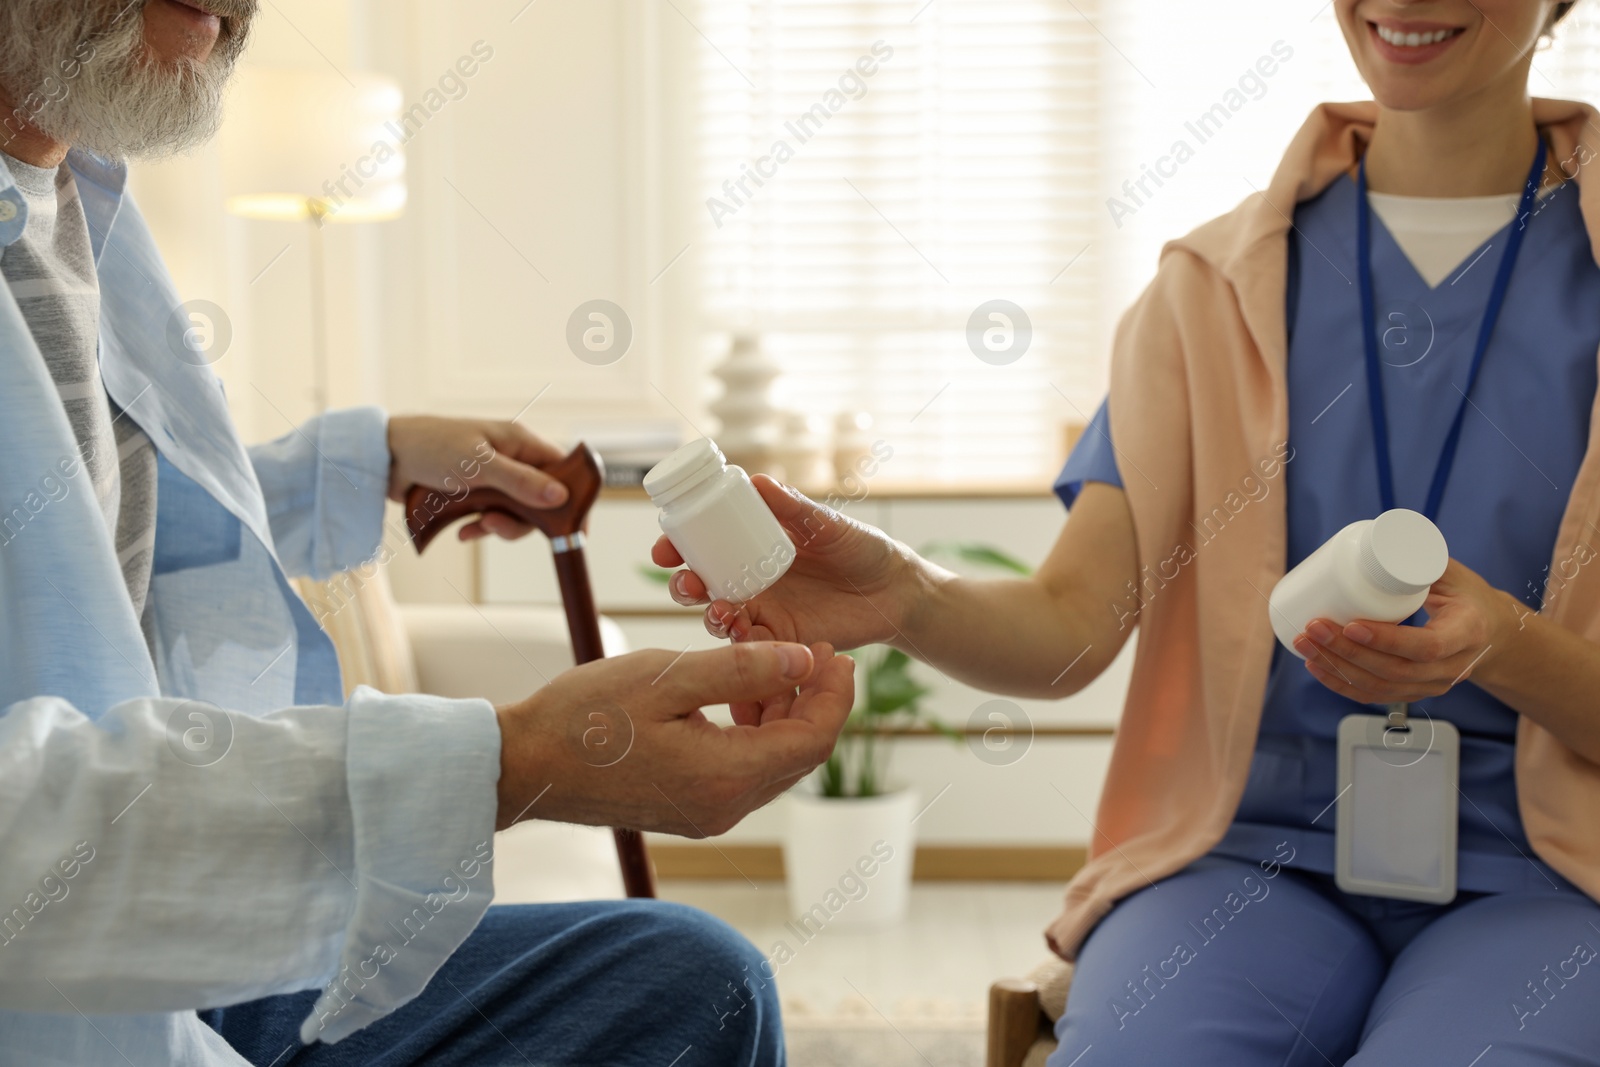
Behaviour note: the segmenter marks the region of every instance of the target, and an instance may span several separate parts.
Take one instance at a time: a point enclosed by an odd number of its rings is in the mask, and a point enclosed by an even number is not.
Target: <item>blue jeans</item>
[[[784,1064],[784,1045],[776,991],[758,951],[725,923],[690,907],[657,901],[495,906],[415,1000],[337,1044],[301,1046],[297,1033],[318,995],[315,989],[201,1013],[203,1018],[255,1067],[500,1067],[725,1067],[770,1067]]]
[[[1080,952],[1066,1011],[1056,1028],[1060,1044],[1048,1067],[1079,1067],[1187,1064],[1196,1067],[1401,1067],[1573,1067],[1600,1062],[1600,905],[1572,890],[1461,896],[1449,905],[1437,906],[1343,894],[1328,877],[1281,867],[1269,878],[1258,865],[1210,856],[1120,902],[1093,931]]]

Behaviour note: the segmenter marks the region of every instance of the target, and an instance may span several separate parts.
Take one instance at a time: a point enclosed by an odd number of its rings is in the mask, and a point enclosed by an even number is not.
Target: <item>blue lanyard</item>
[[[1541,137],[1522,195],[1515,221],[1503,252],[1479,331],[1465,389],[1436,466],[1423,514],[1435,521],[1456,452],[1468,402],[1489,341],[1500,312],[1546,162],[1546,147]],[[1370,216],[1364,155],[1360,164],[1357,196],[1359,285],[1365,349],[1365,364],[1382,506],[1386,511],[1396,507],[1375,317],[1371,263]]]

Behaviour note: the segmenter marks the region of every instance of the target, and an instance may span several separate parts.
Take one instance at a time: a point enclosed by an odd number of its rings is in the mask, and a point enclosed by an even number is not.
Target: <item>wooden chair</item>
[[[998,980],[990,988],[987,1028],[986,1067],[1044,1067],[1048,1056],[1057,1049],[1053,1026],[1064,1012],[1074,966],[1056,957],[1039,964],[1026,978]]]

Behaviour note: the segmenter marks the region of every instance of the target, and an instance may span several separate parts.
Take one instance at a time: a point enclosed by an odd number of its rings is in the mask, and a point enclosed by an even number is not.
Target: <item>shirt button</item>
[[[0,223],[10,222],[16,218],[18,211],[16,203],[9,199],[0,198]]]

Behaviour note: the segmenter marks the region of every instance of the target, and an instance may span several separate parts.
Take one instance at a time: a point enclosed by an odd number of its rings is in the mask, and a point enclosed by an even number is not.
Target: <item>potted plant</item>
[[[913,867],[918,792],[893,783],[886,774],[894,730],[922,724],[954,738],[960,735],[926,714],[922,705],[930,690],[911,675],[911,659],[898,649],[876,646],[853,653],[863,668],[857,703],[829,759],[808,782],[791,791],[784,854],[791,911],[803,934],[825,926],[882,926],[904,917]]]
[[[803,942],[817,935],[825,927],[878,927],[899,921],[905,915],[913,867],[919,795],[915,789],[894,784],[887,774],[894,734],[907,727],[923,726],[960,742],[964,736],[928,714],[922,704],[931,690],[912,675],[912,660],[904,652],[885,646],[872,646],[849,653],[860,665],[857,703],[828,760],[805,782],[790,791],[784,859],[791,914],[790,931]],[[925,546],[921,553],[1021,575],[1032,573],[1026,564],[989,545],[964,542],[940,542]],[[640,574],[664,584],[671,571],[640,567]]]
[[[789,818],[784,854],[793,931],[800,937],[822,924],[859,927],[888,925],[902,919],[908,902],[914,855],[919,796],[915,789],[895,786],[886,774],[893,732],[908,726],[925,726],[958,741],[964,736],[926,713],[922,703],[931,691],[911,674],[911,658],[897,649],[879,646],[852,653],[864,667],[856,705],[829,759],[808,782],[789,792]],[[1026,576],[1032,573],[1027,564],[992,546],[971,542],[937,542],[923,546],[921,554]]]

